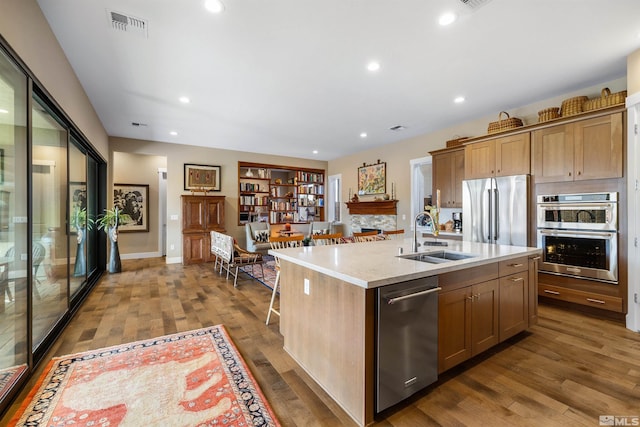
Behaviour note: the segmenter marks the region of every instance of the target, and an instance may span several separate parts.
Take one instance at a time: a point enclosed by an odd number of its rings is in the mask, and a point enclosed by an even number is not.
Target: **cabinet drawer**
[[[528,256],[516,258],[508,260],[499,262],[499,273],[500,277],[508,276],[515,273],[524,271],[528,270]]]
[[[623,312],[623,307],[622,298],[571,289],[544,284],[539,284],[538,295],[578,304],[607,310],[617,312]]]

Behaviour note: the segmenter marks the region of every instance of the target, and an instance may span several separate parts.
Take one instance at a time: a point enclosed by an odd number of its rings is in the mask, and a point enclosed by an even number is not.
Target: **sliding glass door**
[[[27,148],[28,144],[27,121],[27,78],[0,49],[0,399],[8,392],[15,381],[26,371],[29,359],[28,342],[28,298],[26,266],[28,262],[21,255],[26,252],[28,245],[28,223]]]
[[[32,284],[33,288],[32,301],[32,323],[33,337],[32,348],[34,352],[68,309],[68,241],[65,237],[78,232],[67,224],[67,149],[69,136],[67,130],[56,115],[51,112],[40,98],[34,95],[32,107],[32,196],[32,231],[31,235],[32,249]]]

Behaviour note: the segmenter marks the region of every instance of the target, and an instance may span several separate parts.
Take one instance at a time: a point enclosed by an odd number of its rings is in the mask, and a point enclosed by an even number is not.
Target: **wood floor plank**
[[[600,415],[640,415],[640,336],[609,320],[602,320],[556,307],[540,305],[539,324],[483,354],[441,375],[438,382],[399,405],[383,412],[374,424],[382,427],[463,426],[596,426]],[[211,265],[167,265],[162,258],[124,260],[122,273],[104,276],[53,346],[47,358],[223,323],[283,426],[355,426],[348,416],[295,362],[283,349],[283,338],[279,333],[279,317],[273,317],[269,326],[264,325],[271,295],[271,290],[242,273],[238,279],[238,287],[213,270]],[[36,374],[0,422],[5,425],[36,380]]]

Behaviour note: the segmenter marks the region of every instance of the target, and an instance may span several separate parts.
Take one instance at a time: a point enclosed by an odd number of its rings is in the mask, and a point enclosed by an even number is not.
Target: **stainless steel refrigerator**
[[[529,185],[530,179],[528,174],[512,176],[470,180],[463,181],[463,222],[462,226],[463,240],[476,242],[491,243],[519,246],[527,246],[528,242]]]

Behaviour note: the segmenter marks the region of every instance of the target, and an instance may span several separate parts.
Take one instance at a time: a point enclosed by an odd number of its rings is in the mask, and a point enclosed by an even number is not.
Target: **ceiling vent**
[[[406,129],[407,128],[401,125],[395,125],[397,126],[390,127],[389,130],[396,132],[402,131]]]
[[[462,3],[468,7],[473,10],[476,10],[481,7],[490,2],[492,0],[458,0]]]
[[[136,17],[119,12],[111,11],[107,10],[107,13],[111,28],[115,30],[135,34],[147,38],[148,36],[148,20]]]

